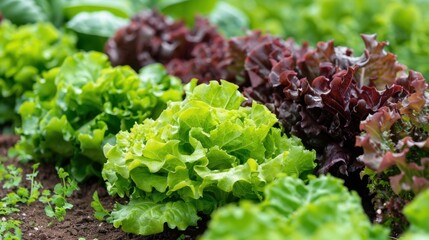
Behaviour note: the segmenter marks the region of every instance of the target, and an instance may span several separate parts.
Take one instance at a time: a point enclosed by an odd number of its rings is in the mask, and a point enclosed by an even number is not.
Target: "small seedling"
[[[17,212],[19,212],[19,209],[14,207],[12,207],[12,205],[4,200],[3,198],[2,201],[0,203],[0,216],[4,216]]]
[[[6,170],[3,177],[2,178],[4,182],[3,187],[5,189],[10,189],[19,186],[22,180],[22,172],[23,172],[22,168],[17,168],[16,166],[12,165],[8,165],[6,168]]]
[[[69,174],[62,168],[58,168],[57,172],[61,182],[55,185],[52,193],[50,190],[44,190],[39,200],[39,201],[47,205],[45,207],[45,212],[48,217],[55,217],[59,221],[63,221],[66,214],[66,210],[70,209],[74,206],[72,204],[67,202],[67,198],[71,196],[74,191],[78,189],[77,183],[69,177]]]
[[[7,220],[4,218],[2,218],[0,222],[0,239],[17,240],[23,239],[22,238],[22,232],[20,228],[20,226],[21,222],[19,220],[15,220],[11,219]]]
[[[39,198],[40,194],[39,188],[40,189],[43,187],[41,183],[35,180],[39,172],[37,170],[40,164],[41,163],[37,163],[32,165],[33,172],[31,174],[27,174],[26,176],[26,180],[30,181],[31,185],[30,189],[30,193],[28,197],[27,203],[28,205],[34,202]]]
[[[111,214],[105,209],[100,201],[97,190],[95,191],[93,195],[93,201],[91,202],[91,206],[94,210],[95,211],[94,216],[97,219],[101,221],[103,221],[105,220],[110,223]]]

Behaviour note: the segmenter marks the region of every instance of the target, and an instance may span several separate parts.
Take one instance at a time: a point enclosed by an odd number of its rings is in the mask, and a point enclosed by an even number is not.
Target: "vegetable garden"
[[[325,0],[321,1],[151,0],[102,1],[98,0],[2,0],[0,7],[0,239],[347,239],[429,239],[429,108],[429,57],[428,2],[423,0],[367,1]]]

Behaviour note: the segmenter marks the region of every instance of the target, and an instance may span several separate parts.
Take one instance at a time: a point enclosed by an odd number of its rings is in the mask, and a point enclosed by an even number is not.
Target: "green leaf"
[[[104,48],[104,44],[108,38],[113,36],[116,31],[127,24],[128,20],[125,18],[118,17],[106,11],[99,11],[90,13],[86,12],[82,12],[73,17],[70,21],[67,22],[67,27],[77,33],[79,38],[78,47],[85,50],[94,50],[102,52]]]
[[[249,20],[247,16],[238,8],[226,2],[220,2],[219,0],[214,9],[213,9],[208,17],[211,23],[217,26],[220,32],[227,37],[232,37],[236,36],[245,35],[245,31],[249,29]]]
[[[128,19],[117,17],[108,12],[104,11],[90,13],[84,12],[80,13],[72,18],[67,24],[67,27],[73,30],[78,33],[80,33],[97,36],[104,37],[111,37],[115,33],[117,29],[124,26],[128,23]]]
[[[14,188],[19,186],[22,180],[22,175],[23,169],[21,168],[17,168],[15,165],[12,164],[8,165],[7,165],[4,174],[3,172],[0,180],[3,182],[3,188],[6,189]]]
[[[94,217],[98,220],[103,221],[108,216],[110,216],[110,213],[105,209],[100,201],[97,190],[93,194],[93,199],[91,203],[91,206],[94,210]]]
[[[191,204],[183,201],[179,201],[164,203],[155,203],[142,200],[132,200],[126,205],[117,205],[111,214],[113,219],[113,223],[115,227],[121,227],[123,231],[141,235],[150,235],[156,233],[162,232],[164,228],[164,223],[168,224],[169,228],[173,229],[177,227],[180,230],[184,230],[189,226],[195,226],[199,219],[195,207]]]
[[[67,1],[64,7],[64,12],[66,17],[70,19],[81,13],[85,12],[89,13],[94,12],[106,11],[116,16],[123,18],[128,18],[131,16],[132,10],[131,6],[128,1],[103,0],[71,0]]]
[[[161,0],[158,4],[160,11],[167,15],[177,18],[184,19],[188,24],[192,24],[194,16],[198,15],[202,15],[210,13],[214,8],[216,4],[217,0],[208,0],[204,1],[192,0]]]
[[[428,203],[429,199],[429,190],[425,190],[425,191],[421,193],[410,203],[404,208],[403,212],[407,219],[410,223],[410,228],[409,233],[417,232],[423,232],[429,236],[429,224],[427,220],[429,216],[429,207]]]
[[[17,240],[22,239],[22,231],[20,227],[20,226],[22,222],[18,220],[10,219],[9,219],[5,221],[0,221],[0,237],[1,235],[4,239],[13,240]]]
[[[193,99],[202,101],[215,108],[223,108],[227,110],[238,109],[240,105],[244,102],[245,99],[238,90],[238,86],[232,83],[222,80],[221,85],[214,81],[209,82],[209,87],[203,86],[205,85],[200,85],[194,88],[192,94],[188,97],[191,101]]]
[[[33,23],[41,21],[48,21],[52,22],[55,26],[59,27],[63,22],[63,17],[62,13],[63,7],[63,0],[5,0],[0,3],[0,12],[2,12],[4,16],[15,24],[21,25],[24,24]]]
[[[4,0],[0,2],[0,13],[1,11],[5,18],[10,19],[13,23],[17,24],[21,24],[32,23],[40,21],[47,21],[48,19],[47,15],[43,10],[41,6],[39,6],[36,0]]]
[[[264,234],[271,239],[332,239],[333,234],[340,239],[388,239],[387,230],[380,227],[371,225],[361,206],[359,197],[354,193],[349,193],[340,180],[329,176],[323,176],[319,178],[311,178],[307,185],[301,179],[290,177],[281,178],[269,185],[266,190],[266,199],[260,205],[242,201],[239,206],[230,205],[216,211],[212,216],[212,220],[209,224],[209,228],[201,239],[260,239]]]
[[[266,212],[253,203],[246,201],[242,201],[239,207],[232,204],[221,208],[213,214],[208,226],[208,229],[201,238],[206,240],[211,239],[251,240],[255,239],[285,239],[288,233],[286,229],[275,215]]]
[[[265,106],[255,103],[250,107],[240,107],[245,98],[237,91],[238,86],[224,81],[219,82],[213,81],[208,84],[196,86],[191,82],[187,87],[187,96],[183,102],[171,102],[156,120],[146,119],[142,124],[136,124],[128,131],[117,133],[115,145],[107,144],[103,148],[108,161],[104,165],[102,174],[107,183],[109,193],[123,196],[127,194],[131,200],[145,199],[148,204],[166,204],[184,201],[196,210],[208,214],[215,208],[240,198],[259,200],[263,198],[263,188],[279,176],[288,173],[303,176],[314,168],[315,153],[304,149],[298,138],[289,138],[277,128],[273,127],[277,122],[275,117]],[[145,221],[156,221],[159,217],[155,215]],[[127,231],[137,231],[131,227],[123,229]],[[160,231],[163,229],[157,228],[153,231]]]
[[[4,123],[13,121],[18,126],[21,119],[16,119],[15,112],[18,104],[33,94],[26,92],[31,90],[35,82],[39,81],[43,72],[61,65],[65,58],[76,51],[75,46],[75,36],[69,33],[63,33],[59,31],[51,24],[39,22],[18,27],[12,24],[5,19],[0,26],[0,35],[2,36],[0,40],[0,107],[0,123]],[[25,92],[26,97],[22,98]]]
[[[35,0],[39,2],[39,5],[41,5],[47,15],[49,20],[58,28],[62,26],[63,24],[64,18],[63,13],[63,9],[65,1],[63,0]]]
[[[81,181],[90,176],[99,176],[102,164],[106,161],[103,151],[103,145],[114,141],[114,135],[120,131],[128,130],[136,123],[141,122],[147,118],[156,118],[167,105],[168,101],[177,101],[182,99],[183,88],[180,80],[167,74],[165,68],[160,65],[143,68],[139,75],[128,66],[111,67],[106,55],[96,52],[81,52],[68,57],[60,67],[45,74],[46,80],[36,82],[35,89],[40,90],[29,95],[28,100],[24,102],[19,110],[23,123],[19,130],[22,139],[14,148],[23,158],[50,161],[61,167],[69,166],[68,171],[76,181]],[[48,90],[42,91],[47,85]],[[52,92],[54,96],[48,97]]]
[[[52,205],[46,205],[44,209],[45,213],[48,217],[52,217],[51,218],[55,216],[55,213],[51,206]]]

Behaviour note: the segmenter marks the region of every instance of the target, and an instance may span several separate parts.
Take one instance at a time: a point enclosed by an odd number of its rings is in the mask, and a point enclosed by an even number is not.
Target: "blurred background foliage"
[[[349,1],[335,0],[322,0],[318,1],[302,0],[245,0],[126,0],[1,0],[0,5],[0,11],[5,18],[18,25],[42,21],[50,21],[56,26],[76,33],[78,37],[78,47],[85,50],[95,50],[102,51],[105,41],[119,28],[127,24],[129,18],[138,12],[146,8],[156,8],[163,13],[176,19],[182,19],[189,25],[193,25],[194,15],[203,15],[220,28],[220,32],[229,37],[245,34],[247,29],[256,29],[286,38],[294,38],[296,42],[301,43],[307,41],[313,46],[320,41],[334,40],[336,45],[344,45],[354,49],[364,49],[363,43],[360,37],[360,33],[376,33],[379,40],[388,41],[389,45],[387,49],[397,55],[400,62],[424,74],[427,79],[429,78],[429,29],[428,0],[353,0]]]

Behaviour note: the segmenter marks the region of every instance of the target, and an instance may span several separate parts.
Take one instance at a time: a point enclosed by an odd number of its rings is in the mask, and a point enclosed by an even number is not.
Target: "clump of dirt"
[[[169,229],[166,225],[163,233],[145,237],[126,233],[121,230],[116,228],[111,224],[97,220],[94,216],[94,211],[91,206],[93,193],[97,190],[101,203],[108,209],[112,209],[113,205],[121,200],[108,195],[103,182],[97,179],[93,179],[79,185],[79,190],[75,191],[68,200],[73,206],[72,210],[67,210],[67,214],[64,221],[59,222],[56,219],[47,217],[44,211],[44,205],[39,202],[35,202],[29,205],[23,204],[18,205],[20,212],[6,216],[0,216],[6,219],[14,219],[22,221],[21,228],[23,235],[23,239],[38,239],[42,240],[47,239],[75,240],[80,238],[91,239],[107,239],[111,240],[128,239],[142,239],[146,240],[165,239],[195,239],[205,231],[208,219],[204,218],[199,222],[199,226],[189,228],[185,231],[180,231],[176,229]],[[44,189],[48,189],[52,190],[59,181],[56,170],[53,165],[45,164],[41,164],[38,169],[37,181],[41,182]],[[8,149],[16,143],[19,137],[10,135],[0,135],[0,155],[6,156]],[[23,169],[23,174],[32,173],[31,163],[25,164],[20,163],[13,159],[9,159],[1,164],[13,164]],[[9,191],[0,187],[0,199],[4,197]],[[21,185],[29,188],[30,184],[23,175],[23,181]]]

